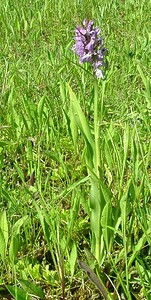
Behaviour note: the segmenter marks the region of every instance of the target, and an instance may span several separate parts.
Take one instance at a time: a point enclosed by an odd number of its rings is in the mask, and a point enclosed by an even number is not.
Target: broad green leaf
[[[101,189],[102,195],[106,203],[111,201],[112,197],[112,193],[109,187],[103,183],[103,180],[101,183]],[[102,210],[104,206],[104,202],[102,198],[102,202],[101,204]]]
[[[20,229],[21,227],[25,222],[28,218],[28,216],[25,216],[23,217],[17,221],[16,222],[13,226],[12,229],[12,235],[16,235],[20,233]]]
[[[126,212],[127,208],[126,205],[127,196],[128,195],[124,194],[121,199],[120,201],[121,215],[122,227],[122,229],[123,235],[126,229]],[[125,242],[125,238],[127,237],[123,236]]]
[[[34,202],[34,204],[36,208],[41,224],[44,234],[46,240],[48,245],[49,249],[50,250],[53,261],[57,271],[58,267],[58,266],[56,262],[56,258],[54,254],[54,250],[53,246],[58,243],[56,236],[56,226],[51,225],[50,215],[47,212],[43,206],[43,210],[41,210],[38,206],[36,202]],[[51,241],[52,239],[52,243]]]
[[[50,241],[51,229],[45,219],[44,218],[44,222],[43,225],[44,223],[43,231],[44,229],[44,234],[48,244],[49,246]]]
[[[73,142],[75,149],[77,149],[78,143],[78,129],[77,125],[75,121],[74,114],[72,109],[72,105],[70,105],[70,129],[73,141]]]
[[[32,126],[31,128],[33,131],[36,125],[37,129],[39,125],[38,120],[37,107],[36,105],[32,100],[29,105],[29,102],[26,96],[23,96],[22,99],[23,104],[26,111],[26,113],[32,125],[34,125],[32,129]]]
[[[91,133],[89,125],[85,116],[84,113],[83,113],[78,100],[77,99],[75,93],[74,93],[69,85],[67,85],[69,91],[71,103],[71,107],[74,118],[74,119],[82,134],[84,138],[86,143],[89,143],[89,145],[92,149],[92,152],[94,152],[94,142],[93,137]]]
[[[104,151],[106,160],[108,165],[111,171],[113,169],[114,163],[112,156],[112,155],[111,151],[112,147],[110,147],[109,143],[106,137],[105,135],[105,140]]]
[[[137,65],[137,68],[140,74],[145,87],[146,87],[146,83],[147,81],[145,76],[140,66],[141,65]]]
[[[42,208],[44,209],[40,209],[36,202],[34,202],[34,204],[36,208],[38,215],[38,216],[40,220],[41,224],[46,240],[49,246],[50,244],[51,234],[51,230],[50,217],[49,212],[48,214],[44,207]]]
[[[116,157],[116,161],[114,158],[114,165],[116,162],[118,171],[120,178],[122,174],[122,159],[120,155],[119,150],[115,141],[114,137],[114,133],[112,129],[108,130],[107,131],[111,144],[110,148],[111,147],[112,147]]]
[[[133,173],[134,181],[137,182],[139,170],[139,162],[140,164],[139,151],[137,142],[133,137],[131,149],[132,155],[133,169]]]
[[[15,167],[17,171],[19,176],[23,183],[25,183],[24,173],[23,172],[20,168],[16,163],[14,163],[14,167]]]
[[[60,164],[60,156],[59,158],[58,153],[55,152],[54,154],[54,151],[46,150],[47,151],[43,151],[44,155],[45,155],[50,158],[56,162]]]
[[[59,196],[59,198],[64,196],[65,197],[79,186],[82,184],[83,184],[89,180],[90,176],[87,176],[79,180],[68,186],[66,190],[61,192]]]
[[[31,124],[27,118],[27,116],[26,118],[23,112],[21,112],[22,116],[22,119],[25,126],[30,135],[31,135]]]
[[[43,291],[41,287],[35,283],[22,279],[19,279],[19,281],[22,286],[24,290],[24,291],[33,296],[37,296],[38,297],[42,300],[43,299],[45,299],[45,296]]]
[[[101,222],[102,228],[102,230],[103,234],[107,249],[107,251],[109,251],[109,247],[111,243],[114,232],[111,228],[113,224],[112,223],[112,207],[111,202],[107,202],[102,212]]]
[[[147,105],[150,110],[151,106],[151,82],[149,78],[145,77],[145,76],[140,66],[141,65],[137,65],[137,68],[140,74],[146,90],[145,93],[147,104]]]
[[[32,298],[22,289],[16,286],[7,285],[6,287],[9,292],[15,299],[16,300],[31,300]]]
[[[77,248],[75,243],[74,242],[72,248],[69,259],[70,268],[71,276],[73,277],[75,269],[75,266],[77,258]]]
[[[14,235],[12,235],[9,248],[9,256],[10,260],[14,263],[16,257],[19,249],[20,247],[20,235],[18,234]]]
[[[75,93],[72,91],[71,87],[67,84],[68,89],[70,97],[70,111],[72,131],[72,137],[74,141],[74,145],[76,146],[77,140],[77,131],[76,126],[79,128],[82,135],[84,139],[86,147],[85,148],[85,152],[86,164],[93,169],[94,165],[95,157],[95,146],[93,136],[92,136],[90,128],[86,118],[82,110],[78,100],[76,97]],[[75,121],[75,126],[74,124]]]
[[[2,230],[5,242],[5,252],[6,252],[8,241],[8,224],[6,214],[6,210],[4,210],[1,215],[0,220],[0,229]]]
[[[103,295],[104,299],[111,299],[109,293],[104,284],[102,280],[98,278],[96,274],[94,272],[86,263],[82,261],[78,261],[79,266],[84,270],[89,278],[97,287],[101,292]]]
[[[41,127],[42,123],[42,118],[43,110],[45,101],[46,97],[45,99],[45,93],[41,98],[38,104],[38,114],[39,124]]]
[[[147,240],[147,236],[150,236],[151,234],[151,228],[149,228],[142,236],[139,240],[138,242],[134,248],[133,252],[128,262],[128,268],[131,267],[132,264],[135,259],[135,258],[138,253],[144,246]]]
[[[66,101],[66,96],[65,85],[63,81],[60,81],[60,93],[62,101],[62,102],[63,108]]]
[[[151,288],[151,270],[149,270],[147,269],[144,261],[142,257],[141,259],[140,256],[136,261],[136,268],[140,270],[139,273],[141,273],[143,277],[143,281],[145,284],[145,281],[149,283],[148,284],[150,285]]]
[[[21,227],[28,218],[28,216],[24,216],[15,223],[12,228],[12,232],[10,244],[9,249],[9,257],[12,262],[14,262],[15,259],[17,255],[18,251],[20,247],[20,229]]]
[[[94,269],[97,264],[98,266],[98,263],[96,259],[90,250],[86,248],[84,248],[84,250],[88,264],[91,269]]]
[[[98,179],[97,179],[93,176],[91,176],[91,180],[90,199],[90,208],[91,212],[90,215],[91,229],[93,234],[92,237],[92,251],[99,263],[101,253],[100,248],[101,230],[101,213],[102,209],[101,196],[100,185]]]
[[[50,217],[49,212],[48,214],[44,207],[43,206],[43,210],[39,208],[36,202],[34,202],[38,215],[39,218],[42,226],[45,237],[49,246],[50,242],[50,238],[51,230]]]
[[[16,206],[15,201],[15,199],[11,198],[9,194],[6,190],[2,189],[1,192],[1,193],[4,198],[5,199],[10,202],[15,206]]]
[[[72,208],[70,210],[70,215],[69,230],[69,234],[71,234],[72,236],[73,229],[75,225],[75,223],[78,217],[79,208],[80,204],[80,197],[77,193],[77,196],[74,195],[73,197],[73,201]]]
[[[0,147],[5,147],[3,146],[11,145],[11,143],[7,141],[1,140],[0,143]],[[3,130],[1,128],[0,126],[0,130]]]
[[[129,126],[127,125],[124,131],[124,160],[126,161],[127,156],[128,152],[129,142],[130,135]]]
[[[71,138],[72,140],[72,135],[70,123],[70,118],[66,111],[63,109],[64,114],[66,123],[67,125],[68,130],[69,134],[69,135]]]
[[[99,229],[96,231],[100,232],[100,216],[101,210],[100,195],[99,184],[97,179],[93,177],[91,177],[91,185],[90,196],[90,200],[91,216],[93,215],[95,219],[91,218],[92,227],[95,232],[97,227]],[[100,236],[98,232],[98,237]],[[97,219],[97,223],[96,221]]]
[[[0,229],[0,254],[3,262],[4,262],[6,250],[6,245],[5,241],[4,234],[1,228]]]

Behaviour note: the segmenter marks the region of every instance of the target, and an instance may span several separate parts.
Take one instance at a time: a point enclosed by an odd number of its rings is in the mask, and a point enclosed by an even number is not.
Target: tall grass
[[[0,101],[0,256],[1,263],[0,272],[0,296],[8,298],[11,294],[14,299],[30,299],[34,296],[41,299],[98,299],[102,297],[112,299],[150,299],[150,285],[151,281],[150,264],[151,221],[150,214],[151,174],[150,170],[151,158],[151,121],[150,43],[149,20],[149,2],[145,0],[141,1],[82,1],[54,1],[2,0],[0,4],[0,22],[1,26],[0,61],[1,88]],[[108,52],[107,62],[108,68],[105,81],[96,84],[87,65],[80,66],[77,59],[71,50],[73,43],[75,25],[81,23],[84,18],[93,19],[96,25],[102,29],[102,34],[106,36]]]

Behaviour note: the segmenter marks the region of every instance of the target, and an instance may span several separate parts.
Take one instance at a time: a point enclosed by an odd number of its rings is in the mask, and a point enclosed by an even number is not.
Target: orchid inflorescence
[[[87,62],[91,63],[94,72],[98,79],[99,78],[103,78],[104,76],[103,72],[101,69],[102,66],[105,66],[104,57],[107,51],[107,50],[104,46],[103,38],[100,34],[100,29],[96,27],[94,27],[94,23],[93,21],[89,21],[85,19],[83,22],[83,27],[79,26],[76,26],[75,35],[75,39],[76,43],[73,48],[73,49],[79,57],[80,59],[79,61],[81,65],[83,62]]]

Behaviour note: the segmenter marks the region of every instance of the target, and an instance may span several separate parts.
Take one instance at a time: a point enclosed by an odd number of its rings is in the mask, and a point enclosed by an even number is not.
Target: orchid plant
[[[90,180],[90,201],[89,203],[90,219],[92,235],[91,250],[99,264],[102,260],[101,255],[103,246],[101,241],[103,232],[102,225],[101,225],[104,209],[108,210],[110,204],[105,202],[106,200],[103,194],[103,181],[101,177],[101,157],[100,134],[100,129],[102,121],[103,102],[105,87],[105,80],[102,81],[102,97],[98,94],[100,79],[104,79],[104,73],[102,69],[106,66],[104,59],[107,52],[105,46],[104,39],[100,34],[100,30],[96,27],[94,27],[94,21],[83,20],[83,26],[77,26],[75,30],[75,44],[72,50],[78,55],[80,64],[85,63],[89,63],[91,64],[94,76],[94,115],[92,119],[94,120],[94,135],[92,132],[91,127],[83,112],[76,96],[69,85],[68,87],[71,101],[70,102],[70,118],[71,124],[75,124],[80,130],[85,142],[85,157],[87,169]],[[73,130],[71,129],[74,141],[76,140],[75,133],[75,125]],[[110,244],[108,240],[106,244]],[[111,224],[107,225],[111,227]],[[108,231],[107,227],[105,231]]]

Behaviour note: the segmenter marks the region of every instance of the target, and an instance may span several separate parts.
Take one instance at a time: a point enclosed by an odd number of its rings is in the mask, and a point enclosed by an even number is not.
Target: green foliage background
[[[94,97],[93,78],[87,65],[80,66],[77,58],[71,50],[74,43],[74,31],[76,24],[81,24],[84,18],[95,20],[95,26],[100,27],[105,38],[108,50],[106,80],[100,139],[101,145],[101,164],[104,183],[109,191],[113,209],[116,214],[116,201],[119,200],[118,212],[119,224],[118,228],[114,228],[114,238],[110,254],[105,250],[101,267],[97,272],[112,295],[114,299],[136,299],[149,299],[151,278],[150,267],[150,237],[151,220],[150,216],[151,142],[151,93],[150,72],[151,62],[150,43],[151,39],[150,26],[150,2],[145,0],[105,1],[37,0],[33,1],[25,0],[0,0],[0,26],[1,30],[0,43],[0,191],[0,279],[1,295],[7,294],[5,288],[9,284],[8,291],[15,296],[12,286],[16,286],[20,278],[20,286],[25,292],[23,299],[30,299],[31,287],[27,286],[27,280],[36,283],[44,290],[46,299],[100,299],[100,295],[83,274],[76,262],[78,258],[87,259],[93,270],[95,262],[93,258],[88,258],[85,248],[90,250],[91,236],[89,217],[89,181],[85,161],[85,153],[83,139],[78,131],[78,142],[75,146],[71,131],[70,112],[70,100],[66,82],[71,86],[91,127],[93,120],[93,101]],[[44,298],[42,290],[37,291],[37,297]],[[111,279],[113,286],[109,281],[107,275]],[[86,284],[83,286],[83,275]],[[18,290],[18,296],[23,292]],[[114,285],[118,293],[114,292]]]

